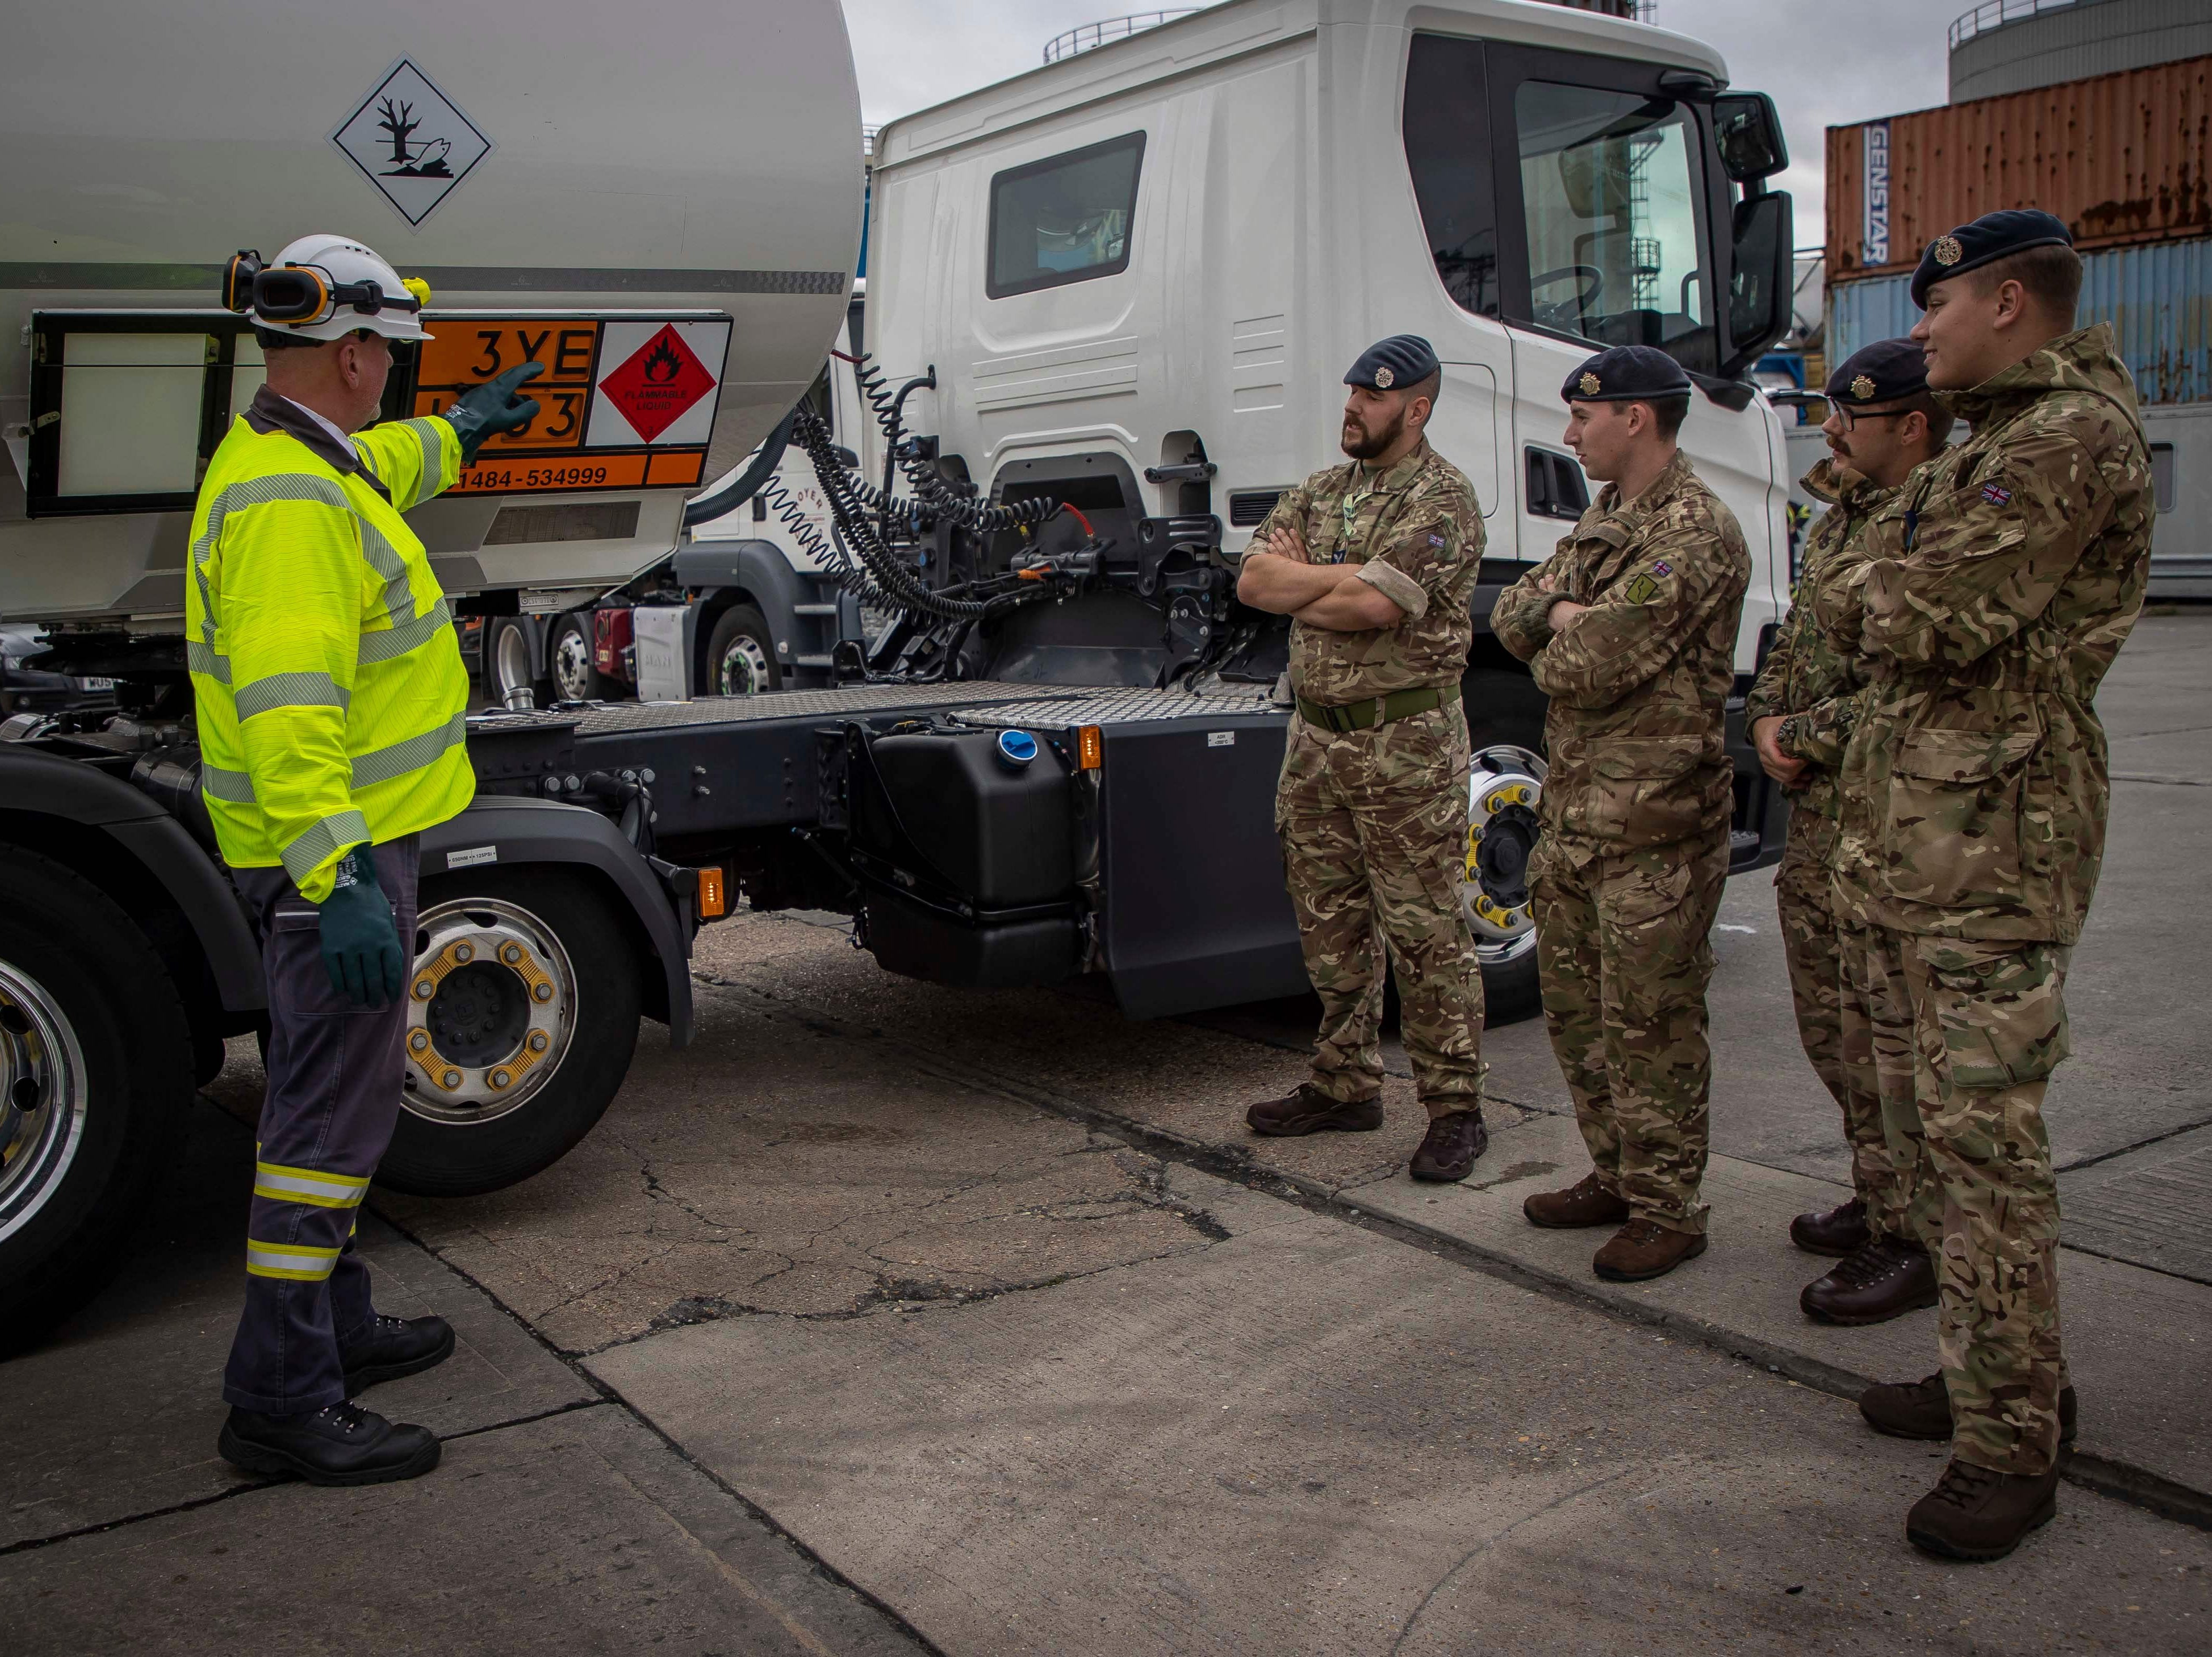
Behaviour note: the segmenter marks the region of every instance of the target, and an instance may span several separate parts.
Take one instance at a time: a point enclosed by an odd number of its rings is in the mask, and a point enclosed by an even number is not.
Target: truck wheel
[[[739,605],[722,613],[712,631],[708,654],[708,678],[715,694],[726,696],[750,695],[780,689],[781,677],[775,658],[774,637],[763,615],[755,607]]]
[[[159,955],[112,899],[64,866],[18,846],[0,847],[0,1353],[24,1346],[95,1292],[119,1266],[161,1174],[170,1169],[193,1092],[193,1043],[183,1002]]]
[[[518,691],[529,691],[532,705],[542,705],[550,699],[550,679],[538,678],[533,667],[530,624],[520,617],[500,617],[489,620],[483,657],[483,686],[485,695],[495,707],[506,708],[516,705],[512,699]]]
[[[415,972],[410,981],[403,1109],[378,1179],[397,1190],[421,1196],[461,1197],[498,1190],[544,1169],[576,1144],[601,1118],[628,1071],[641,1018],[638,956],[600,890],[586,877],[562,870],[513,868],[441,877],[422,882]]]
[[[553,629],[547,649],[549,673],[556,698],[564,701],[595,700],[602,695],[601,680],[594,665],[590,617],[587,612],[562,615]]]
[[[1546,698],[1527,676],[1503,670],[1480,669],[1468,673],[1462,686],[1473,755],[1469,782],[1467,864],[1462,901],[1476,940],[1485,990],[1486,1024],[1501,1025],[1528,1017],[1540,1008],[1534,918],[1526,880],[1527,865],[1539,833],[1537,810],[1547,771],[1542,748]]]

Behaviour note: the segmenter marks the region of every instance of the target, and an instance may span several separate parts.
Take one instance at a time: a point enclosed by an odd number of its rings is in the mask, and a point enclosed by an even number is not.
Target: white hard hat
[[[422,330],[419,314],[430,295],[427,283],[401,278],[392,265],[368,247],[344,236],[320,234],[297,238],[264,266],[256,253],[240,253],[231,260],[224,282],[224,303],[234,311],[251,311],[257,326],[310,339],[335,340],[362,329],[397,339],[423,340],[434,338]]]

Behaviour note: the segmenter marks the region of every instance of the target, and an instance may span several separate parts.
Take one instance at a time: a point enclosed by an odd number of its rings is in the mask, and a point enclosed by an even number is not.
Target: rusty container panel
[[[2039,207],[2066,221],[2081,250],[2212,236],[2212,57],[2199,58],[1903,114],[1826,131],[1827,279],[1832,284],[1912,269],[1927,241],[1984,213],[2002,208]],[[1870,182],[1878,197],[1887,138],[1887,256],[1868,211]]]

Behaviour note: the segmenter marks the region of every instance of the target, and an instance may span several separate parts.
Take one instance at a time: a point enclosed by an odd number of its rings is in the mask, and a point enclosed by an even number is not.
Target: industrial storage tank
[[[441,377],[464,380],[497,352],[555,351],[547,326],[585,320],[568,357],[578,430],[597,416],[618,356],[637,354],[648,379],[677,360],[697,412],[675,434],[639,424],[621,466],[514,467],[412,514],[448,588],[617,582],[675,545],[684,500],[754,448],[812,381],[845,314],[862,224],[861,138],[853,59],[837,0],[663,0],[643,9],[554,0],[392,0],[352,7],[283,0],[74,0],[15,12],[0,64],[0,131],[9,158],[8,206],[0,229],[0,613],[20,618],[129,614],[151,624],[179,610],[193,452],[175,417],[202,421],[199,460],[258,381],[258,349],[219,313],[218,277],[228,254],[326,230],[356,236],[431,286]],[[67,320],[67,313],[145,314],[143,324]],[[440,395],[426,379],[418,411]]]

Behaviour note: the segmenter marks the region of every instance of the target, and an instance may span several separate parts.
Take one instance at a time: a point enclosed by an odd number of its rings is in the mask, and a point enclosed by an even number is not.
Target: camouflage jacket
[[[1490,619],[1497,637],[1523,661],[1550,700],[1546,730],[1549,771],[1541,802],[1543,827],[1577,863],[1595,855],[1665,844],[1724,830],[1733,813],[1732,767],[1723,744],[1724,705],[1733,684],[1733,652],[1751,564],[1738,525],[1729,509],[1698,478],[1682,454],[1634,500],[1623,504],[1609,484],[1553,554],[1498,597]],[[1562,596],[1592,607],[1556,634],[1548,624],[1550,606]],[[1548,575],[1555,590],[1537,586]]]
[[[1784,752],[1808,763],[1802,783],[1791,791],[1790,839],[1795,850],[1818,865],[1830,861],[1842,808],[1838,771],[1871,664],[1860,648],[1865,566],[1864,533],[1875,512],[1896,492],[1873,483],[1831,456],[1818,463],[1802,481],[1807,492],[1830,505],[1808,533],[1791,606],[1747,698],[1747,723],[1775,715],[1785,718],[1778,735]]]
[[[1972,438],[1918,469],[1869,529],[1863,642],[1878,661],[1851,743],[1880,815],[1874,870],[1875,919],[1899,930],[1982,940],[2077,941],[2100,867],[2109,792],[2106,738],[2093,706],[2096,690],[2142,608],[2155,504],[2132,380],[2105,324],[2063,336],[1969,392],[1944,394],[1944,404],[1972,426]]]
[[[1474,632],[1470,604],[1486,536],[1472,484],[1424,440],[1411,454],[1379,475],[1356,460],[1325,470],[1285,492],[1254,536],[1256,549],[1275,528],[1288,524],[1301,531],[1310,562],[1349,564],[1406,612],[1395,626],[1346,632],[1291,622],[1289,666],[1292,690],[1313,701],[1335,706],[1405,689],[1457,685],[1464,674]]]

